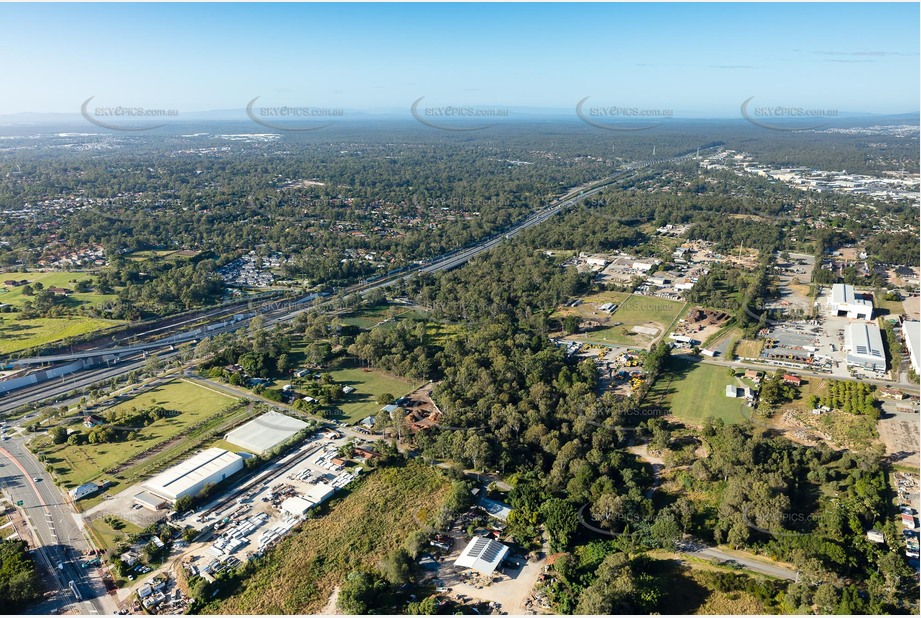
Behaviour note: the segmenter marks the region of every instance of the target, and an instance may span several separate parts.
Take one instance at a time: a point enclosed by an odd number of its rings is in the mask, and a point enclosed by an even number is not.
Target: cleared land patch
[[[101,294],[94,292],[76,292],[75,287],[78,282],[87,281],[93,278],[93,273],[51,271],[53,272],[20,272],[0,273],[0,281],[13,280],[19,281],[26,280],[36,294],[35,283],[41,283],[45,290],[54,287],[68,289],[74,291],[65,298],[59,299],[59,303],[67,307],[74,307],[86,303],[95,305],[107,301],[113,301],[117,298],[115,294]],[[26,285],[8,286],[0,283],[0,304],[8,304],[20,307],[25,301],[35,298],[23,294]]]
[[[382,406],[377,401],[378,397],[383,394],[388,393],[398,398],[412,390],[413,386],[409,381],[385,373],[379,370],[362,368],[342,368],[329,371],[336,383],[346,386],[351,386],[356,389],[353,393],[346,395],[334,405],[343,413],[340,419],[350,423],[354,423],[369,415],[373,415],[380,411]]]
[[[686,309],[687,303],[647,296],[606,292],[584,298],[582,303],[575,307],[563,307],[558,312],[559,316],[578,315],[582,321],[581,331],[569,338],[594,343],[624,345],[646,349],[667,331]],[[600,311],[599,307],[606,303],[614,303],[619,306],[612,312]]]

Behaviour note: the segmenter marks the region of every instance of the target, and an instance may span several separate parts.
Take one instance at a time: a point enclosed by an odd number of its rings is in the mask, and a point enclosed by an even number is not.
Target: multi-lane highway
[[[106,593],[100,567],[83,569],[84,553],[92,549],[78,524],[79,519],[42,465],[28,450],[20,438],[3,440],[0,451],[0,475],[3,490],[14,504],[22,501],[21,509],[27,518],[31,532],[40,546],[37,553],[39,564],[52,578],[48,582],[55,590],[54,596],[42,605],[43,610],[64,610],[68,608],[83,614],[110,614],[117,608],[114,599]],[[74,588],[81,598],[75,596]]]
[[[0,399],[0,414],[53,397],[102,380],[128,373],[143,366],[142,353],[149,349],[163,348],[168,349],[177,344],[236,330],[246,326],[255,315],[263,316],[267,325],[294,320],[300,313],[318,308],[311,303],[318,295],[313,294],[296,300],[266,302],[247,312],[229,315],[226,309],[217,310],[211,320],[221,319],[219,323],[205,324],[197,317],[196,328],[187,328],[188,321],[156,329],[158,335],[165,333],[156,342],[141,342],[126,346],[101,347],[75,354],[60,354],[53,358],[58,361],[71,360],[89,355],[114,356],[119,359],[117,365],[87,370],[58,383],[49,382],[23,388]],[[415,266],[397,274],[377,280],[356,285],[343,290],[346,294],[355,293],[365,295],[374,290],[386,288],[419,273],[431,273],[453,269],[506,240],[546,221],[562,211],[598,193],[608,186],[624,179],[653,164],[670,163],[691,159],[696,155],[686,154],[678,157],[633,163],[606,178],[574,188],[544,208],[500,234],[422,265]],[[50,357],[38,357],[18,362],[48,361]]]
[[[27,449],[20,437],[3,441],[0,451],[4,489],[14,502],[20,501],[34,534],[42,546],[39,551],[42,562],[51,572],[57,592],[54,602],[56,610],[70,605],[72,609],[85,614],[111,613],[115,604],[106,592],[98,569],[83,569],[81,555],[91,547],[80,528],[80,521],[43,467]],[[417,266],[389,277],[347,288],[344,292],[364,294],[387,287],[418,273],[431,273],[455,268],[513,236],[548,219],[648,165],[646,162],[632,165],[605,179],[574,189],[548,206],[501,234],[423,265]],[[114,355],[120,359],[117,364],[90,369],[74,375],[24,388],[0,399],[0,413],[8,412],[141,368],[146,362],[143,354],[149,342],[141,340],[138,344],[118,347],[102,346],[94,350],[81,350],[78,355]],[[291,320],[301,313],[315,308],[316,294],[296,300],[267,304],[245,313],[228,316],[225,310],[214,313],[212,321],[220,319],[218,323],[206,324],[196,317],[196,328],[189,329],[187,321],[157,328],[167,335],[156,342],[160,347],[171,348],[173,344],[236,330],[249,324],[252,318],[261,314],[267,326]],[[74,355],[57,355],[55,360],[72,360]],[[168,358],[179,353],[170,349],[161,357]]]

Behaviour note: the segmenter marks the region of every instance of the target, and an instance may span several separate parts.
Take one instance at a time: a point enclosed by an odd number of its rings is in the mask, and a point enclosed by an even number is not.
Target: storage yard
[[[209,530],[213,536],[203,550],[202,557],[208,560],[203,566],[194,566],[204,573],[210,573],[233,561],[247,560],[260,555],[290,532],[295,526],[306,518],[310,510],[324,503],[358,476],[360,468],[354,467],[348,472],[343,461],[336,456],[341,439],[320,436],[308,441],[293,453],[279,461],[264,472],[227,492],[198,512],[186,514],[178,520],[178,524],[201,530],[207,539]]]

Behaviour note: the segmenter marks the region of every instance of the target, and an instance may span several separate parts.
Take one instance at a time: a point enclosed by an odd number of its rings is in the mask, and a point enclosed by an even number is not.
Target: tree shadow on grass
[[[691,575],[692,569],[678,559],[656,560],[656,575],[659,580],[667,584],[662,586],[665,595],[658,610],[664,614],[681,615],[693,614],[706,602],[710,595],[710,590],[696,581]]]

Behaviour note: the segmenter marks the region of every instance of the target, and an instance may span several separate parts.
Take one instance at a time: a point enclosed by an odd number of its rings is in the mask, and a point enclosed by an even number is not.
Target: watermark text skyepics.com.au
[[[151,124],[150,119],[177,119],[180,113],[178,109],[168,108],[150,108],[134,105],[90,105],[95,97],[90,97],[84,101],[81,107],[81,115],[89,122],[103,128],[122,131],[143,131],[155,129],[164,126],[164,124]]]
[[[674,110],[669,108],[644,108],[636,106],[612,105],[591,105],[587,103],[590,97],[585,97],[576,104],[576,114],[582,121],[591,126],[607,130],[618,131],[636,131],[652,129],[664,122],[674,118]]]
[[[494,126],[495,122],[490,123],[487,121],[506,120],[511,116],[509,108],[468,105],[422,105],[423,96],[414,101],[410,109],[412,116],[420,123],[433,128],[449,131],[475,131],[484,129]]]
[[[345,110],[341,108],[335,108],[304,105],[256,106],[256,102],[261,98],[257,96],[248,102],[246,109],[247,116],[255,123],[274,130],[295,132],[312,131],[324,128],[333,124],[329,120],[342,119],[345,115]]]
[[[752,96],[745,100],[741,105],[741,114],[745,120],[756,126],[770,130],[791,132],[817,129],[827,124],[828,119],[838,118],[840,112],[836,109],[814,108],[786,104],[758,105],[753,102],[756,97]]]

